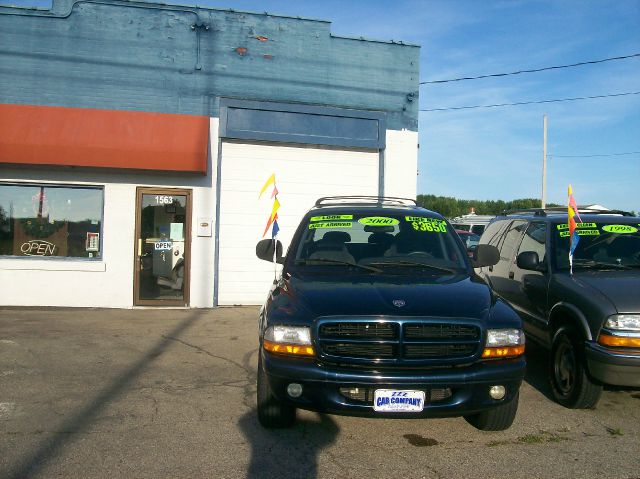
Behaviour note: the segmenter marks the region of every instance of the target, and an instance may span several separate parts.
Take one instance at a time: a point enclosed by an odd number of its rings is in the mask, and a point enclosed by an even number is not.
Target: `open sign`
[[[173,246],[171,241],[160,241],[154,243],[154,250],[157,251],[161,251],[172,250]]]

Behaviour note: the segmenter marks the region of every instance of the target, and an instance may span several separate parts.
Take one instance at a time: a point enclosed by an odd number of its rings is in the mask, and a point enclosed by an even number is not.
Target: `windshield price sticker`
[[[353,220],[353,215],[326,215],[324,216],[314,216],[310,218],[310,222],[325,221],[349,220]]]
[[[579,236],[596,236],[600,235],[600,231],[598,230],[576,230]],[[570,235],[569,231],[559,231],[559,236],[563,238],[565,237],[569,237]]]
[[[634,233],[638,232],[638,228],[630,225],[606,225],[602,227],[602,230],[610,233],[625,234]]]
[[[398,390],[380,389],[375,391],[374,396],[374,410],[378,412],[420,412],[424,409],[425,401],[425,395],[424,391],[408,390]]]
[[[358,223],[365,225],[378,226],[391,226],[399,224],[399,220],[394,218],[375,216],[377,217],[365,217],[358,220]]]
[[[578,223],[576,224],[578,229],[591,228],[597,228],[597,224],[595,223]],[[567,230],[569,229],[569,225],[565,223],[566,224],[561,224],[557,225],[557,229],[560,230]]]
[[[446,231],[446,222],[435,218],[419,217],[414,217],[408,216],[405,217],[406,221],[411,222],[412,226],[415,231],[445,233]]]
[[[324,222],[320,222],[309,224],[309,230],[317,229],[338,228],[349,228],[353,227],[351,222],[329,221]]]
[[[172,242],[170,241],[159,241],[154,243],[154,250],[159,251],[173,250],[172,249]]]

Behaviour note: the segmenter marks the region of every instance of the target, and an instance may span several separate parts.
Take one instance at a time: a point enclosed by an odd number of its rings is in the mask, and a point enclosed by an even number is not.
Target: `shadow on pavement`
[[[554,401],[553,395],[549,381],[548,370],[548,352],[541,346],[531,341],[526,343],[526,357],[527,365],[525,379],[526,382],[536,389],[550,400]]]
[[[239,419],[238,425],[251,447],[251,453],[250,462],[246,477],[250,479],[257,478],[299,478],[312,479],[318,477],[318,459],[323,449],[334,442],[339,432],[339,427],[330,415],[318,414],[319,421],[302,420],[298,419],[294,427],[287,429],[277,429],[269,430],[265,429],[259,424],[256,410],[250,410]]]
[[[92,424],[101,411],[111,402],[126,391],[129,386],[141,375],[151,362],[163,353],[169,345],[174,343],[176,338],[181,335],[197,321],[202,316],[202,312],[196,312],[185,319],[172,330],[165,334],[160,341],[133,365],[119,376],[85,407],[74,416],[57,427],[58,432],[54,437],[43,440],[33,453],[14,466],[13,471],[6,475],[7,479],[21,479],[35,475],[50,459],[56,456],[58,452],[73,442],[77,436],[75,433],[82,431]]]

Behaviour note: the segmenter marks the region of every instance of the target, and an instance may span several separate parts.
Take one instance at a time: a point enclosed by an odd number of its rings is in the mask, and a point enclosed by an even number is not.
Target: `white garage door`
[[[273,206],[272,186],[259,198],[260,190],[271,175],[275,174],[279,202],[278,221],[280,229],[278,236],[286,251],[302,215],[308,211],[319,197],[338,195],[378,195],[379,155],[377,151],[361,151],[330,149],[321,149],[313,147],[223,142],[221,157],[221,201],[218,282],[218,305],[263,304],[274,277],[274,268],[272,264],[258,259],[255,255],[255,244],[261,240]],[[263,238],[271,238],[270,229]]]

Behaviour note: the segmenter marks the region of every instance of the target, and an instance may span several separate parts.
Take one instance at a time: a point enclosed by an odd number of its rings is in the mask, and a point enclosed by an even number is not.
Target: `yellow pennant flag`
[[[261,190],[260,189],[259,198],[260,198],[270,185],[275,184],[275,173],[273,173],[268,179],[265,183]]]

